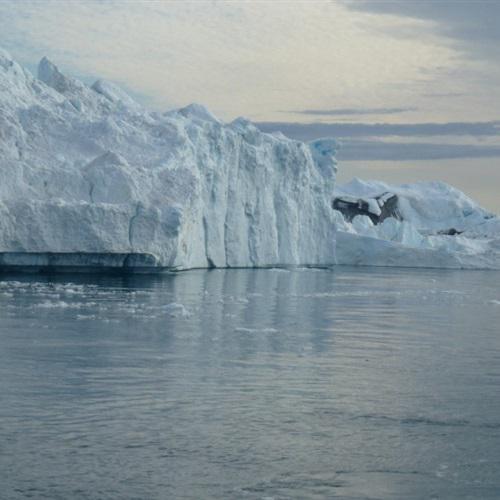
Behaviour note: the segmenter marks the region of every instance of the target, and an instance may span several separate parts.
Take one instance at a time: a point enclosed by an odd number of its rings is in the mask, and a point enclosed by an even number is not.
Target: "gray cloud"
[[[452,144],[410,143],[389,143],[377,140],[353,140],[347,139],[342,141],[342,144],[337,156],[339,160],[386,161],[427,160],[432,160],[470,158],[485,158],[500,157],[500,146],[487,146]]]
[[[439,136],[443,135],[460,136],[500,136],[500,121],[491,121],[489,122],[460,122],[438,123],[397,124],[377,123],[373,124],[359,123],[306,123],[274,122],[262,122],[257,124],[261,130],[268,132],[279,131],[292,138],[302,140],[310,140],[320,137],[330,136],[335,137],[400,136],[404,137],[421,136]]]
[[[435,98],[447,98],[462,97],[466,95],[465,93],[455,92],[431,92],[422,94],[421,93],[422,97]]]
[[[450,37],[463,50],[473,52],[480,57],[500,59],[498,44],[500,40],[500,2],[495,0],[472,0],[468,1],[436,0],[431,1],[413,0],[390,1],[378,0],[347,0],[343,3],[353,10],[375,13],[399,15],[426,20],[431,20],[438,23],[437,29],[440,34]]]
[[[258,123],[259,128],[266,132],[280,131],[290,138],[307,141],[323,137],[334,137],[340,139],[341,146],[337,155],[339,160],[348,161],[394,161],[417,160],[433,160],[467,158],[500,158],[500,146],[488,144],[464,144],[460,141],[460,137],[471,136],[478,138],[485,137],[500,137],[500,121],[492,122],[459,122],[443,123],[399,124],[331,123]],[[444,136],[456,138],[457,143],[405,142],[387,142],[382,139],[388,136],[413,138]]]
[[[282,111],[283,113],[298,114],[322,116],[339,116],[362,115],[385,115],[396,114],[413,111],[416,111],[416,108],[412,108],[408,107],[409,108],[343,108],[327,110],[317,109],[310,109],[291,111]]]

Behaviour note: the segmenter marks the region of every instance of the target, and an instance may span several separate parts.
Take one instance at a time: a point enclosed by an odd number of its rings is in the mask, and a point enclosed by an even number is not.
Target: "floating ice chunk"
[[[235,327],[235,332],[244,333],[275,333],[278,331],[277,329],[268,327],[269,328],[255,328],[237,327],[236,329]]]
[[[45,309],[80,309],[84,307],[91,307],[97,304],[93,302],[68,302],[61,300],[50,301],[48,300],[35,305],[34,307]],[[51,298],[56,298],[53,294]]]
[[[170,304],[165,305],[164,310],[169,316],[177,318],[187,318],[191,316],[191,313],[187,310],[183,304],[177,303],[170,303]]]

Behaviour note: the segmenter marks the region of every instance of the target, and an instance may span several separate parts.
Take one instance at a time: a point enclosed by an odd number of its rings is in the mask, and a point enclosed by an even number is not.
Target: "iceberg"
[[[163,113],[147,110],[113,83],[99,80],[90,86],[64,74],[46,57],[39,62],[37,79],[14,61],[6,51],[0,51],[0,267],[74,268],[177,269],[221,267],[254,267],[300,265],[331,265],[335,263],[335,215],[331,207],[336,173],[335,140],[323,140],[305,144],[277,134],[262,133],[250,122],[242,118],[225,124],[199,104]]]
[[[337,263],[347,265],[453,268],[473,269],[477,268],[500,269],[500,218],[484,209],[460,191],[442,182],[424,182],[394,186],[382,182],[354,179],[350,182],[336,187],[333,203],[338,231],[336,237]]]

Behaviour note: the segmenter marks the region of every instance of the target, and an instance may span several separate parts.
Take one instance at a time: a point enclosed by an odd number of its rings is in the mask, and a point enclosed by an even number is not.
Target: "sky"
[[[340,138],[341,179],[348,179],[358,162],[364,162],[363,172],[372,178],[389,173],[392,181],[450,177],[460,189],[468,186],[462,167],[445,175],[444,162],[462,162],[486,176],[484,190],[476,189],[476,194],[487,206],[500,212],[500,197],[491,192],[491,186],[500,186],[500,0],[388,0],[237,0],[227,1],[19,0],[0,0],[0,46],[35,72],[38,59],[46,55],[63,71],[89,82],[102,77],[118,83],[149,108],[164,110],[199,102],[227,121],[243,115],[259,123],[264,130],[282,130],[293,138],[308,139],[328,135]]]

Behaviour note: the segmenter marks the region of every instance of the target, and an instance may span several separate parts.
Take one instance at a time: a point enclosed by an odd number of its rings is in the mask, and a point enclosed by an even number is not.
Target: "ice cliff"
[[[331,207],[335,178],[334,141],[323,140],[305,144],[282,136],[262,133],[251,123],[241,118],[225,125],[199,104],[164,113],[147,111],[113,83],[100,80],[89,86],[64,74],[45,57],[40,62],[36,79],[2,50],[0,56],[0,249],[4,265],[10,261],[29,263],[32,255],[43,265],[57,257],[68,256],[73,265],[93,261],[99,265],[105,261],[117,266],[142,262],[148,265],[181,269],[200,267],[243,267],[285,265],[329,265],[335,263],[335,214]]]

